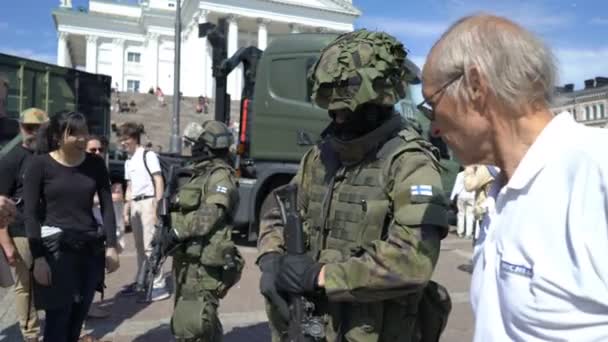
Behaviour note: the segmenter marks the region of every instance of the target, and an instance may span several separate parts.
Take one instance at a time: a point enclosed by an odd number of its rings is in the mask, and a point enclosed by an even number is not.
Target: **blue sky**
[[[552,47],[560,65],[560,83],[576,83],[577,89],[581,87],[584,79],[600,75],[608,76],[608,1],[604,0],[453,0],[354,0],[354,4],[364,13],[356,23],[357,27],[385,30],[401,39],[409,50],[414,61],[421,65],[432,44],[451,23],[462,16],[481,11],[502,15],[512,19],[540,35]],[[59,0],[2,0],[4,4],[0,13],[0,52],[18,55],[46,61],[55,62],[56,46],[56,34],[51,15],[51,11],[58,6]],[[88,0],[73,0],[74,6],[87,6]]]

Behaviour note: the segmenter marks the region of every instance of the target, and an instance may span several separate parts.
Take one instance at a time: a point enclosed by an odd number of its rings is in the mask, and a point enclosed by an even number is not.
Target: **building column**
[[[158,70],[159,58],[158,53],[159,39],[159,35],[156,33],[151,33],[149,32],[146,37],[146,52],[144,58],[144,67],[146,71],[146,84],[142,85],[142,89],[147,89],[151,86],[156,92],[156,87],[158,87]]]
[[[116,87],[118,91],[124,91],[126,87],[125,88],[124,81],[124,47],[125,43],[124,39],[114,39],[113,42],[115,46],[113,52],[114,56],[112,62],[112,87]]]
[[[261,18],[260,17],[257,21],[258,25],[258,48],[261,50],[265,50],[267,46],[268,42],[268,25],[270,22],[270,20]]]
[[[237,52],[238,48],[238,18],[235,14],[228,17],[228,59],[232,56]],[[241,89],[239,89],[239,81],[242,77],[242,69],[240,65],[228,76],[228,91],[230,94],[232,100],[240,100],[241,93]]]
[[[195,17],[196,21],[195,32],[194,36],[196,40],[195,51],[196,60],[195,64],[201,66],[197,71],[197,79],[196,84],[198,89],[203,96],[211,97],[209,82],[209,79],[212,79],[211,61],[208,57],[208,46],[209,46],[207,37],[198,38],[198,25],[206,23],[208,19],[209,10],[200,10]]]
[[[64,32],[60,32],[58,33],[57,56],[57,65],[64,67],[67,67],[69,62],[68,60],[69,54],[67,42],[68,37],[68,33]]]
[[[180,77],[180,92],[185,96],[192,96],[190,86],[192,83],[192,74],[197,72],[193,71],[198,67],[192,65],[192,57],[191,47],[188,43],[191,31],[191,27],[192,21],[187,25],[182,27],[181,46],[181,50]]]
[[[98,61],[98,44],[97,46],[98,36],[88,35],[86,37],[86,71],[92,73],[97,73]]]

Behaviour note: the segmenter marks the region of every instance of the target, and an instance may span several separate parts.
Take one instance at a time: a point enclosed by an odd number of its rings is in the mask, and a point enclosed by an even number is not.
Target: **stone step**
[[[111,121],[118,126],[123,123],[129,121],[143,124],[146,134],[142,138],[142,144],[145,145],[151,143],[156,150],[159,145],[162,151],[168,151],[170,143],[173,109],[174,96],[164,96],[165,104],[163,105],[159,102],[156,96],[149,94],[129,93],[121,92],[112,94],[112,106]],[[207,113],[196,113],[196,105],[199,100],[195,97],[182,97],[180,104],[180,135],[188,124],[192,122],[203,122],[214,118],[215,106],[215,102],[212,100],[208,107]],[[129,103],[132,101],[136,104],[137,112],[124,112],[122,113],[118,111],[118,101]],[[231,106],[231,122],[238,121],[240,110],[240,101],[232,101]],[[116,136],[113,134],[110,140],[112,144],[117,142]]]

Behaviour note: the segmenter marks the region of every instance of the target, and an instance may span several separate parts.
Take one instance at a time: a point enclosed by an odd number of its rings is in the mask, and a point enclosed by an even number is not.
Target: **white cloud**
[[[608,25],[608,17],[596,17],[591,20],[591,24],[596,25]]]
[[[553,50],[559,62],[559,79],[560,84],[570,83],[574,83],[579,90],[584,84],[584,80],[600,76],[608,76],[608,46],[603,47],[582,49],[560,48]]]
[[[363,16],[357,26],[367,28],[371,30],[376,30],[385,31],[393,35],[401,37],[429,37],[433,38],[437,37],[447,29],[449,23],[436,21],[411,20],[407,18],[394,17]]]
[[[32,50],[33,49],[24,49],[4,48],[0,48],[0,52],[7,54],[35,60],[48,63],[56,64],[56,55]]]
[[[568,83],[574,83],[577,89],[581,89],[584,85],[584,80],[593,78],[597,76],[603,76],[608,77],[608,46],[592,49],[557,48],[553,50],[558,62],[558,84],[561,85]],[[422,69],[427,56],[413,55],[408,57]]]
[[[477,13],[482,12],[505,17],[516,22],[525,27],[531,30],[539,32],[547,32],[567,25],[573,22],[573,18],[571,13],[565,12],[561,7],[559,11],[555,11],[537,2],[513,0],[492,1],[478,0],[461,1],[459,0],[438,0],[439,3],[443,3],[446,13],[452,20],[456,20],[460,17]]]

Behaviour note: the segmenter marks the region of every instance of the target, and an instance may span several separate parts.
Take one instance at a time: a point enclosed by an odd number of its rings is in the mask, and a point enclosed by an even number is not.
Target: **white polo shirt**
[[[608,152],[608,131],[577,124],[567,112],[555,117],[543,131],[527,152],[507,184],[501,190],[498,178],[492,189],[489,200],[489,211],[482,223],[473,258],[474,268],[471,287],[471,300],[476,319],[474,342],[516,341],[608,341]]]
[[[140,146],[131,157],[126,160],[125,165],[125,179],[131,182],[131,197],[142,196],[154,196],[154,185],[150,176],[146,168],[143,160],[145,149]],[[146,160],[150,173],[154,174],[161,172],[160,164],[157,155],[152,151],[148,151],[146,154]]]

